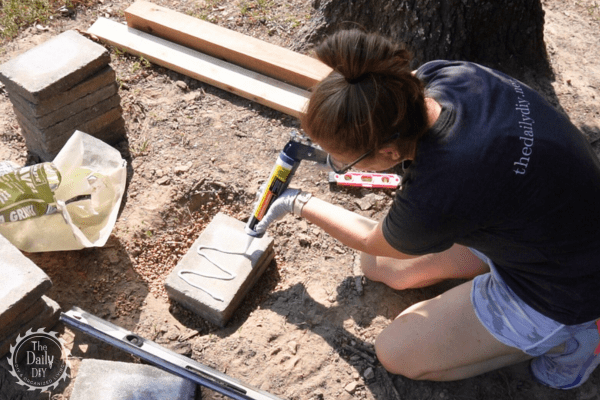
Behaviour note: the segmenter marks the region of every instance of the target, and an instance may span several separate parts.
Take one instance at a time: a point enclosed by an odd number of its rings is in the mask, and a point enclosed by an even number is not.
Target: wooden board
[[[138,0],[125,11],[128,26],[185,46],[263,74],[305,89],[312,88],[332,71],[331,69],[319,60],[220,26],[154,4],[146,1]]]
[[[88,29],[88,33],[96,36],[102,40],[138,56],[142,56],[152,62],[264,105],[296,117],[300,116],[311,94],[307,91],[199,52],[137,30],[120,23],[104,18],[100,18]]]

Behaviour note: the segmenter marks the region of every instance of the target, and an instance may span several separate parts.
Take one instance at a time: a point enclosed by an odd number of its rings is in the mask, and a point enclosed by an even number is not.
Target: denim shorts
[[[593,321],[577,325],[565,325],[543,315],[526,304],[510,289],[498,274],[495,265],[488,257],[476,250],[469,249],[477,256],[489,265],[490,272],[476,277],[473,281],[471,300],[477,317],[484,326],[498,341],[509,346],[517,348],[534,357],[544,354],[553,348],[560,345],[566,341],[581,329],[586,329],[597,323]]]

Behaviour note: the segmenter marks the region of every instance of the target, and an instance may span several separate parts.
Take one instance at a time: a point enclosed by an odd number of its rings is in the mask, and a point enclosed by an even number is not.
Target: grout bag
[[[60,173],[52,163],[44,163],[20,168],[15,164],[9,161],[2,161],[0,165],[0,224],[7,222],[17,222],[23,220],[53,213],[57,211],[54,193],[60,183]]]
[[[43,163],[21,168],[9,162],[0,162],[0,233],[21,251],[34,252],[75,250],[87,247],[100,247],[105,244],[114,226],[126,186],[126,162],[117,150],[102,141],[80,131],[76,131],[51,163]]]

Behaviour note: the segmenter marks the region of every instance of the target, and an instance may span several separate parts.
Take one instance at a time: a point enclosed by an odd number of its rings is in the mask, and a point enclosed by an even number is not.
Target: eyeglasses
[[[346,164],[340,162],[336,160],[329,154],[327,156],[327,164],[335,173],[339,174],[343,174],[347,172],[351,168],[358,163],[373,153],[376,149],[371,149],[359,157],[354,161],[350,163]],[[389,142],[398,138],[400,134],[397,132],[384,140],[383,144]]]

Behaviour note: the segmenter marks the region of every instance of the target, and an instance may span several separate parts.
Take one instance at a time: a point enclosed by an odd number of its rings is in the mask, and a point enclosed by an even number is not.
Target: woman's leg
[[[478,320],[470,300],[472,282],[468,281],[432,299],[415,304],[404,311],[378,336],[376,343],[376,352],[381,363],[388,371],[414,379],[438,380],[442,381],[464,379],[532,358],[520,350],[503,344],[494,338]]]
[[[377,257],[361,252],[361,267],[366,277],[374,281],[381,282],[397,290],[425,287],[439,282],[445,279],[463,278],[468,279],[489,271],[489,267],[466,247],[459,245],[455,245],[444,252],[431,254],[416,258],[405,260],[383,257]]]

